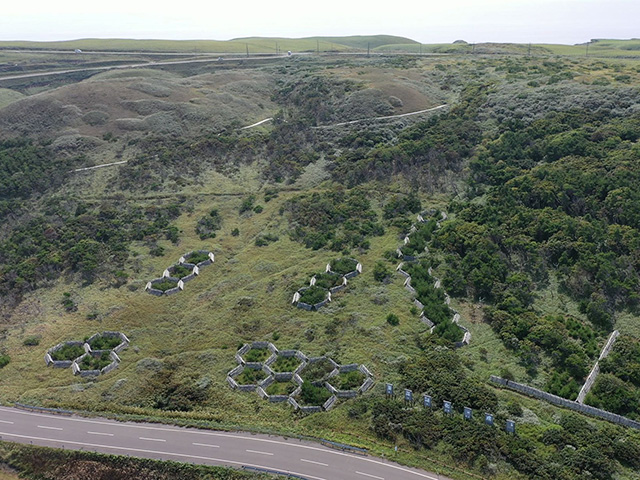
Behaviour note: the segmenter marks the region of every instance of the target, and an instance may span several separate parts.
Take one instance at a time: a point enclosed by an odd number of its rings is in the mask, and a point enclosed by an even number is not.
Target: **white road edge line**
[[[207,444],[199,443],[195,443],[195,442],[191,444],[195,446],[209,447],[216,448],[220,448],[219,445]]]
[[[139,437],[140,440],[152,441],[161,442],[166,442],[166,440],[164,439],[153,438],[145,437]]]
[[[357,471],[354,473],[361,475],[379,480],[386,480],[382,477],[381,477],[365,473],[358,471]]]
[[[110,436],[114,436],[114,434],[112,433],[97,432],[91,431],[87,431],[87,434],[95,435]]]
[[[303,462],[314,464],[322,466],[327,466],[328,468],[328,464],[320,462],[304,459],[301,458],[300,461]]]
[[[265,455],[272,456],[275,454],[273,453],[265,452],[253,450],[247,449],[246,452],[252,453]]]
[[[37,425],[37,428],[47,429],[54,430],[62,431],[64,429],[59,427],[54,427],[41,425]]]
[[[235,461],[216,458],[168,452],[132,448],[88,443],[71,441],[62,441],[58,439],[54,439],[30,436],[14,434],[6,432],[0,432],[0,436],[5,436],[19,438],[52,442],[57,443],[63,443],[66,445],[79,445],[85,447],[104,448],[114,450],[145,453],[157,455],[166,455],[181,458],[204,460],[218,462],[222,464],[229,464],[242,465],[256,468],[267,469],[271,468],[266,466]],[[289,471],[290,474],[300,476],[312,480],[328,480],[321,477],[317,477],[304,473]]]
[[[292,447],[324,452],[330,454],[349,457],[353,459],[375,464],[384,467],[401,471],[431,480],[438,480],[436,477],[403,467],[399,465],[390,464],[380,460],[355,455],[310,445],[293,444],[286,442],[276,440],[257,438],[241,435],[210,431],[204,431],[190,430],[191,433],[201,435],[232,438],[285,445]],[[159,431],[172,432],[181,431],[178,427],[171,428],[129,424],[116,422],[98,421],[90,419],[55,417],[60,420],[114,426],[122,428],[133,428]],[[18,410],[14,408],[0,407],[0,411],[7,411],[12,413],[38,417],[51,418],[51,415],[41,414]]]
[[[15,423],[11,421],[0,420],[0,423],[9,424],[13,425]]]

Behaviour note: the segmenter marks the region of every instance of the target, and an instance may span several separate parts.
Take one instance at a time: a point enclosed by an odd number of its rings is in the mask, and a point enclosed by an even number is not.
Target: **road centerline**
[[[112,433],[99,432],[91,431],[87,431],[87,434],[95,435],[110,436],[114,436],[114,434]]]
[[[385,480],[384,477],[381,477],[373,475],[358,471],[355,472],[355,473],[360,475],[372,478],[379,480]]]
[[[328,464],[316,461],[304,459],[302,458],[299,460],[302,462],[309,463],[322,466],[327,466],[328,468]]]
[[[140,440],[150,441],[161,442],[166,442],[166,440],[164,439],[153,438],[147,437],[139,437]]]
[[[63,429],[64,428],[56,427],[41,425],[37,425],[37,428],[53,430],[62,431]]]
[[[274,453],[258,451],[254,450],[247,449],[246,452],[258,454],[272,456],[274,455]]]
[[[195,442],[191,444],[195,446],[209,447],[214,448],[220,448],[219,445],[207,444],[201,443],[197,443]]]
[[[11,421],[1,420],[0,419],[0,423],[6,424],[10,424],[12,425],[15,423]]]

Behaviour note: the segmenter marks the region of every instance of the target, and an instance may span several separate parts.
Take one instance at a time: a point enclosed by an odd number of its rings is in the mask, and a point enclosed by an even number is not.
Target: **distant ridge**
[[[104,39],[92,38],[61,41],[42,42],[38,41],[0,41],[0,48],[21,49],[81,50],[86,51],[167,52],[184,53],[246,53],[248,47],[250,53],[277,53],[289,50],[300,52],[305,51],[341,51],[357,49],[378,48],[386,45],[411,44],[419,43],[407,38],[388,35],[373,35],[369,36],[287,38],[252,37],[239,38],[226,41],[210,40],[173,40],[151,39],[120,39],[114,38]]]

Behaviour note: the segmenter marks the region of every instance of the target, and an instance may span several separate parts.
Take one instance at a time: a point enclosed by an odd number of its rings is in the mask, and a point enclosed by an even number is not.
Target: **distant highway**
[[[224,465],[238,468],[243,466],[284,472],[312,480],[450,480],[437,474],[407,467],[382,459],[329,448],[312,442],[270,436],[208,430],[153,424],[120,422],[98,418],[89,418],[39,413],[6,407],[0,407],[0,438],[6,441],[77,450],[93,451],[110,454],[211,465]]]
[[[148,62],[123,65],[92,67],[81,67],[72,69],[58,70],[28,73],[16,75],[4,76],[0,77],[0,82],[4,80],[11,80],[27,78],[67,74],[71,73],[91,71],[99,71],[118,70],[140,68],[170,65],[197,63],[225,62],[236,61],[265,60],[273,60],[277,59],[290,58],[288,55],[272,55],[270,56],[240,56],[228,57],[223,60],[219,60],[218,57],[209,57],[201,59],[181,60],[158,62]]]

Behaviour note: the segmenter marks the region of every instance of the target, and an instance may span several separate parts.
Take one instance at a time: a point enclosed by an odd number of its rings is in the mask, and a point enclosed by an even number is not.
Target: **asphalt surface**
[[[447,478],[433,473],[410,468],[382,459],[330,448],[311,442],[257,434],[226,432],[153,424],[120,422],[105,419],[55,415],[28,411],[7,407],[0,407],[0,440],[44,446],[147,458],[211,465],[224,465],[238,468],[243,466],[281,471],[313,480],[438,480]]]

